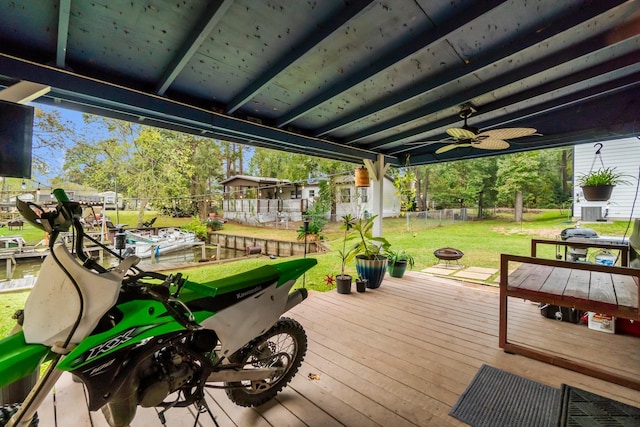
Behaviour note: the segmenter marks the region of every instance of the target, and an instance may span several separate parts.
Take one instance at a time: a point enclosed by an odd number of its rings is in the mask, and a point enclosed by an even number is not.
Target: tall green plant
[[[344,230],[343,244],[343,248],[339,252],[341,259],[341,275],[344,276],[345,266],[348,255],[349,255],[346,250],[346,243],[349,235],[349,231],[354,227],[355,223],[355,218],[350,214],[342,216],[342,224],[340,228]]]
[[[355,223],[353,227],[359,237],[359,241],[355,245],[349,252],[347,259],[350,260],[354,258],[359,254],[368,259],[379,259],[380,257],[384,257],[384,252],[390,248],[390,243],[383,237],[374,237],[372,233],[374,222],[378,215],[375,215],[368,218],[360,217]]]

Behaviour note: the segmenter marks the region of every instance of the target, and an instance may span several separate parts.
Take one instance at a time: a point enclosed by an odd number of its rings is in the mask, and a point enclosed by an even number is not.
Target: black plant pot
[[[584,198],[588,201],[609,201],[614,185],[603,185],[601,186],[581,186],[583,192]]]
[[[359,277],[368,280],[367,288],[375,289],[380,286],[384,277],[386,270],[388,258],[383,256],[379,256],[373,259],[369,259],[362,255],[358,255],[356,258],[356,269]]]
[[[336,281],[337,287],[336,289],[339,294],[349,294],[351,291],[352,280],[352,276],[348,275],[339,275],[337,276],[336,277]]]
[[[368,284],[368,280],[366,279],[356,279],[356,291],[362,293],[366,291],[366,288]]]

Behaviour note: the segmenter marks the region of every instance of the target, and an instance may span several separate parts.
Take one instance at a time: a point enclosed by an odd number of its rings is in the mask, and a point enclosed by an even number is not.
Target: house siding
[[[597,147],[592,144],[581,144],[573,147],[574,171],[574,202],[573,217],[581,220],[585,212],[585,220],[590,219],[594,211],[597,212],[597,208],[601,208],[601,218],[620,220],[627,220],[631,217],[640,218],[640,205],[633,209],[633,205],[637,189],[640,164],[640,139],[634,138],[629,138],[620,140],[602,141],[601,155],[602,163],[595,155]],[[629,184],[615,186],[610,200],[606,202],[590,202],[585,200],[582,194],[582,190],[578,184],[579,178],[585,173],[602,168],[602,164],[609,168],[615,167],[616,171],[628,175]]]

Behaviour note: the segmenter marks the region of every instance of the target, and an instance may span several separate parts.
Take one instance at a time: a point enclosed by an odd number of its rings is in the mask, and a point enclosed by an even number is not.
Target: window
[[[368,201],[368,189],[365,187],[359,189],[360,191],[360,201],[363,203],[367,203]]]
[[[309,190],[308,194],[308,198],[311,199],[315,198],[315,190]]]
[[[343,203],[347,203],[351,202],[351,189],[349,188],[342,188],[340,191],[340,202]]]

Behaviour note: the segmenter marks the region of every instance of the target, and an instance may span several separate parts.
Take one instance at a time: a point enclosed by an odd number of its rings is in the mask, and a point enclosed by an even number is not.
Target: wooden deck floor
[[[309,349],[300,371],[289,386],[273,401],[258,408],[241,408],[232,404],[221,389],[212,391],[208,400],[220,426],[454,426],[462,424],[447,414],[482,364],[488,364],[554,387],[565,383],[640,407],[640,392],[612,384],[521,356],[507,354],[498,348],[498,292],[496,288],[469,284],[413,272],[400,279],[386,278],[380,289],[344,295],[335,292],[315,293],[288,314],[303,324],[309,337]],[[569,357],[584,357],[640,377],[640,338],[598,332],[581,325],[575,325],[542,318],[532,301],[510,301],[510,339],[551,346]],[[101,413],[90,413],[85,409],[83,388],[66,376],[59,381],[54,394],[39,412],[42,426],[107,426]],[[167,426],[178,427],[194,425],[194,416],[188,408],[167,411]],[[153,409],[140,409],[131,427],[161,426]],[[204,414],[200,419],[203,426],[214,425]]]

